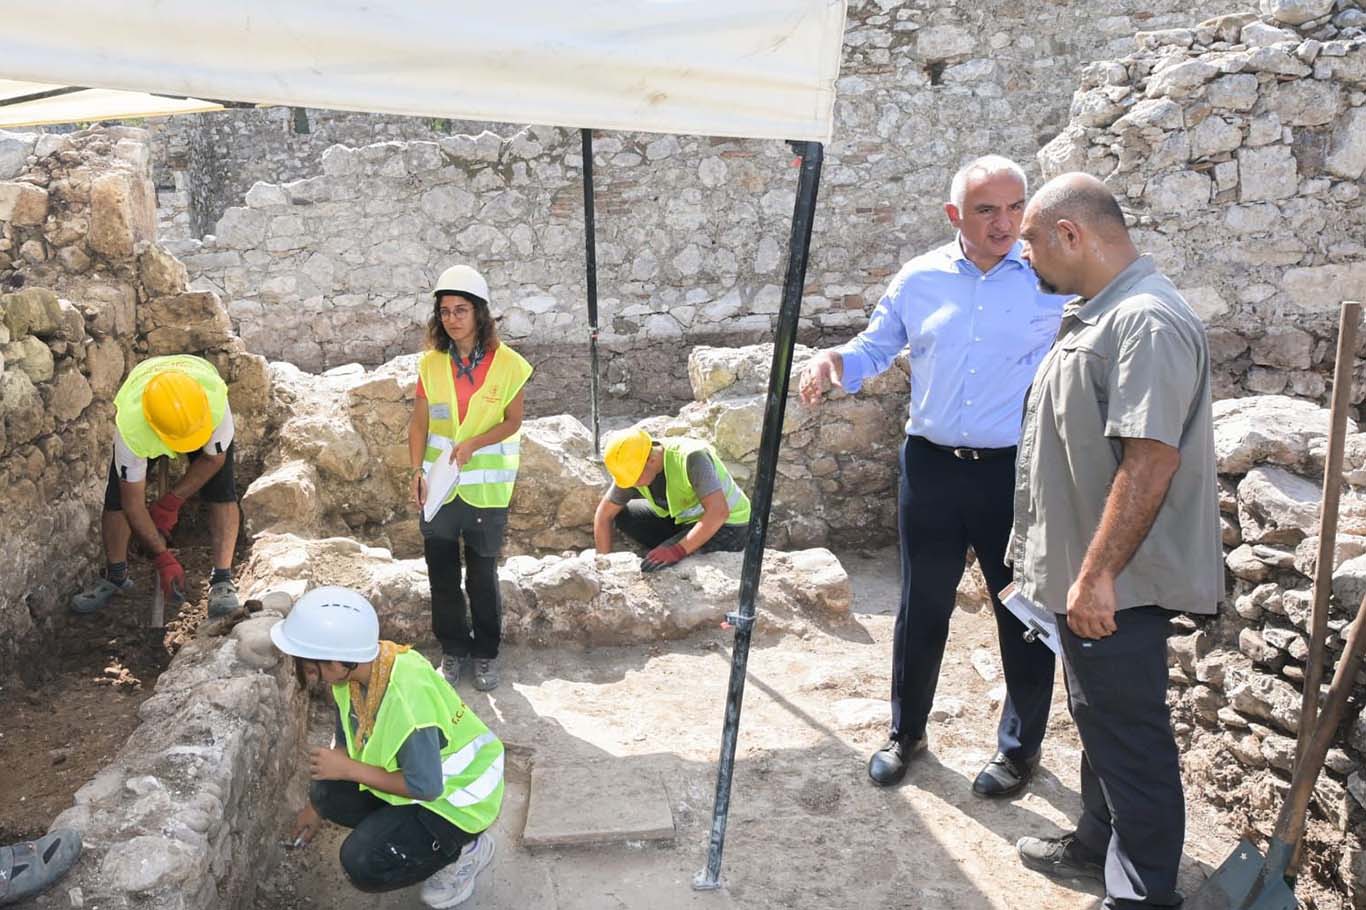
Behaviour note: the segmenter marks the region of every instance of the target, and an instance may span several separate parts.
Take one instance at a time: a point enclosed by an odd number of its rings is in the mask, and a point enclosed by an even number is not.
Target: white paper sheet
[[[1017,586],[1012,582],[1001,591],[999,597],[1005,607],[1023,623],[1027,630],[1024,634],[1027,640],[1035,640],[1042,641],[1056,654],[1060,653],[1057,622],[1054,614],[1031,601],[1018,591]]]
[[[442,448],[436,458],[428,467],[426,473],[427,495],[424,503],[423,514],[426,521],[431,522],[459,481],[460,468],[450,457],[450,448]]]

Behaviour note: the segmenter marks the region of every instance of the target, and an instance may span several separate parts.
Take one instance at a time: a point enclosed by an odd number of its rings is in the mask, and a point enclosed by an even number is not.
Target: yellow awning
[[[194,98],[176,98],[147,93],[85,88],[46,83],[0,80],[0,129],[38,125],[162,116],[177,114],[221,110],[223,105]]]

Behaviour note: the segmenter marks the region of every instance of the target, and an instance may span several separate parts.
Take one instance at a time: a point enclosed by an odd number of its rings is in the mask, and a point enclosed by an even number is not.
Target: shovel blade
[[[1298,904],[1292,891],[1283,878],[1284,869],[1266,870],[1266,861],[1255,845],[1245,838],[1192,898],[1185,901],[1182,910],[1297,910]]]
[[[1264,858],[1256,846],[1244,838],[1215,872],[1193,896],[1185,901],[1183,910],[1240,910],[1251,893],[1264,862]]]

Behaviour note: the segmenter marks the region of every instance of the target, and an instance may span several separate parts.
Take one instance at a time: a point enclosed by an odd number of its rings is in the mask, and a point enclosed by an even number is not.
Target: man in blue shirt
[[[1023,640],[1024,627],[996,597],[1012,577],[1003,560],[1012,522],[1015,453],[1025,393],[1059,326],[1064,298],[1040,292],[1035,274],[1021,256],[1018,239],[1026,198],[1026,178],[1019,166],[1001,156],[986,156],[969,163],[955,175],[945,213],[957,233],[955,239],[908,262],[892,281],[863,332],[844,345],[818,353],[803,370],[798,384],[802,402],[815,407],[831,382],[854,394],[865,379],[883,371],[903,349],[909,349],[911,389],[907,437],[902,446],[898,509],[901,558],[901,600],[894,633],[890,741],[870,758],[868,774],[880,786],[900,782],[910,758],[927,746],[926,727],[968,548],[972,547],[992,595],[1007,689],[998,730],[998,752],[973,782],[975,794],[1000,798],[1022,790],[1037,764],[1051,701],[1055,658],[1045,644]]]

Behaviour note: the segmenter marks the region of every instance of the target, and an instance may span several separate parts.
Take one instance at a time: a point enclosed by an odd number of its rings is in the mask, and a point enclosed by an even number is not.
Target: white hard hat
[[[444,293],[459,293],[472,295],[487,303],[490,299],[488,285],[483,276],[474,268],[464,265],[456,265],[447,269],[442,273],[433,289],[434,296]]]
[[[379,652],[379,624],[375,610],[366,598],[352,589],[334,586],[325,586],[310,590],[299,599],[285,619],[272,626],[270,633],[272,641],[279,650],[291,656],[307,659],[361,663],[375,659]]]

